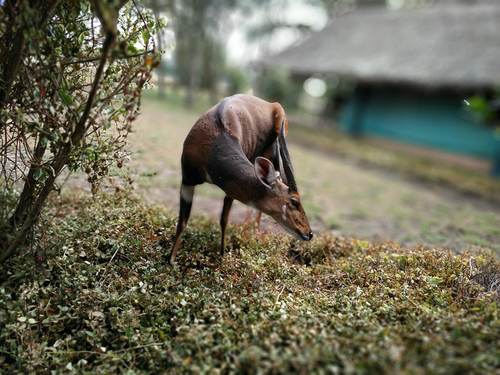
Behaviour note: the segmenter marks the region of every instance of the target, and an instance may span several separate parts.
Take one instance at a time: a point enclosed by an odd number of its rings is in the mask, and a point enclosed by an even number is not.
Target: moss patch
[[[166,266],[177,219],[167,211],[143,204],[120,193],[114,196],[101,196],[93,201],[85,197],[54,198],[50,213],[54,224],[42,226],[35,234],[38,245],[12,261],[0,273],[0,369],[5,372],[64,373],[276,373],[409,374],[492,373],[500,368],[500,321],[498,316],[500,264],[490,253],[452,255],[449,251],[421,247],[403,248],[393,243],[376,244],[324,235],[309,243],[300,243],[284,235],[254,232],[246,227],[230,227],[228,235],[229,254],[221,261],[218,254],[219,236],[218,224],[203,218],[193,218],[185,232],[176,268]]]

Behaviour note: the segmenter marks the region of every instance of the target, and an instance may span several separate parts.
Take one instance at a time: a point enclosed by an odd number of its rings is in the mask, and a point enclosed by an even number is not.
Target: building
[[[490,161],[493,174],[500,175],[500,139],[496,138],[490,127],[482,126],[464,109],[464,100],[475,94],[491,95],[500,84],[500,1],[478,0],[474,1],[448,1],[431,6],[394,11],[382,6],[361,7],[347,14],[338,17],[320,32],[313,34],[305,41],[263,61],[264,66],[285,66],[295,77],[326,76],[333,74],[344,80],[355,82],[355,90],[342,107],[339,122],[341,129],[354,135],[362,135],[436,149],[447,152]]]

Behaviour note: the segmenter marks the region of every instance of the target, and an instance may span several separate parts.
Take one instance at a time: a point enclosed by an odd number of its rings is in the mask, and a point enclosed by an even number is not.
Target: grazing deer
[[[298,193],[285,137],[288,130],[288,123],[282,106],[278,103],[270,103],[256,97],[247,95],[234,95],[223,100],[201,116],[190,131],[184,143],[181,161],[182,165],[182,179],[179,220],[169,262],[173,265],[180,243],[182,234],[189,218],[194,194],[195,186],[207,182],[217,185],[226,193],[220,221],[221,231],[221,256],[225,255],[225,232],[230,210],[234,199],[257,209],[270,216],[285,230],[300,240],[310,240],[313,235]]]

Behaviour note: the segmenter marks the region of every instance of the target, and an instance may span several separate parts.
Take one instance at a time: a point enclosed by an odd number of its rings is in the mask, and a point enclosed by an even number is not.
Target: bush
[[[264,73],[259,82],[258,90],[260,95],[265,99],[272,102],[279,102],[284,108],[291,109],[297,108],[298,104],[298,97],[303,87],[297,82],[293,80],[289,72],[283,67],[272,67]]]
[[[49,2],[21,2],[6,0],[0,9],[1,50],[0,69],[0,180],[3,186],[17,194],[16,204],[9,209],[10,215],[1,222],[0,245],[0,264],[24,245],[29,232],[39,218],[49,194],[55,187],[57,178],[66,167],[71,171],[85,170],[95,192],[112,165],[120,166],[126,154],[124,147],[131,123],[137,114],[142,88],[151,75],[151,69],[160,62],[154,51],[150,30],[156,26],[153,18],[136,5],[124,1],[104,2],[95,0],[79,1],[54,0]]]

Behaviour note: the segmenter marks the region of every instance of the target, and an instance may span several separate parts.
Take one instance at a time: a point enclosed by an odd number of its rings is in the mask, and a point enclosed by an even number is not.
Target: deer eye
[[[296,200],[292,198],[293,199],[290,199],[291,204],[292,204],[295,209],[299,209],[299,202]]]

